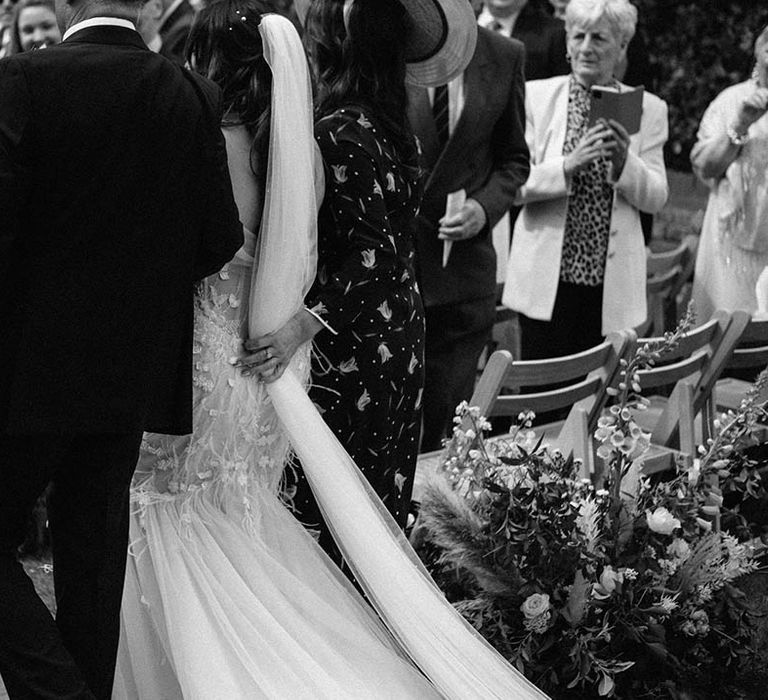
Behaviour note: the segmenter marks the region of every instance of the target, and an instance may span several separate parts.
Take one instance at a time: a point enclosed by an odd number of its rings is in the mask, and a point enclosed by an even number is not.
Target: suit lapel
[[[564,147],[567,129],[568,113],[568,104],[570,88],[570,77],[564,81],[560,90],[557,94],[552,109],[552,114],[557,116],[553,119],[551,132],[545,139],[545,145],[543,158],[561,155]]]

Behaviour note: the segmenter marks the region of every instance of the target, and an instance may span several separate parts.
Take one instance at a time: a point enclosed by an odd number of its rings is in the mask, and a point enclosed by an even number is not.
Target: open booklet
[[[589,126],[593,125],[600,119],[613,119],[621,123],[630,135],[636,134],[639,130],[642,113],[642,106],[644,90],[643,86],[621,90],[613,87],[595,85],[591,88]]]

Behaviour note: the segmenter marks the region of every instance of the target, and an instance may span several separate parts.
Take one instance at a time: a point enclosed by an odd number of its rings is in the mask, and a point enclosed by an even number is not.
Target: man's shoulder
[[[18,54],[5,57],[0,59],[0,79],[12,76],[16,77],[23,73],[23,68],[21,58],[25,54]]]
[[[565,24],[563,20],[555,17],[545,11],[538,10],[528,13],[522,12],[515,26],[515,31],[528,34],[532,33],[541,37],[545,35],[554,34],[565,34]]]
[[[498,60],[512,62],[523,59],[525,50],[523,43],[517,39],[504,36],[487,28],[482,27],[478,27],[478,43],[481,49],[484,49]]]

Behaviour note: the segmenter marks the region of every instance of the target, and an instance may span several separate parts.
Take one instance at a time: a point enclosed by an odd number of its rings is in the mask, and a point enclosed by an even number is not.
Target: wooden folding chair
[[[497,350],[508,350],[514,358],[520,355],[521,334],[517,312],[504,306],[501,302],[504,284],[497,284],[495,315],[491,338],[480,357],[478,364],[478,379],[484,369],[492,353]]]
[[[651,455],[645,461],[644,472],[649,473],[671,467],[677,452],[689,457],[694,456],[696,447],[695,418],[701,414],[702,440],[710,436],[714,415],[711,405],[712,391],[730,357],[749,319],[746,313],[718,311],[708,322],[689,331],[675,349],[666,354],[656,366],[638,372],[638,379],[642,394],[651,400],[650,410],[637,413],[635,420],[644,429],[651,433],[651,443],[662,450],[651,450]],[[648,396],[653,390],[672,386],[672,391],[668,398],[656,395]],[[636,341],[642,343],[659,339],[645,338]]]
[[[614,381],[619,371],[619,362],[635,337],[633,330],[612,334],[601,344],[585,351],[566,356],[541,360],[514,361],[510,353],[503,351],[493,353],[469,403],[480,408],[480,413],[491,419],[495,416],[516,416],[523,411],[531,410],[537,413],[565,408],[570,409],[566,421],[536,428],[547,434],[558,434],[552,444],[568,455],[572,454],[583,461],[585,477],[594,473],[592,434],[608,397],[606,390]],[[534,393],[504,393],[505,388],[516,392],[521,385],[528,388],[543,387],[566,382],[565,386],[554,389],[546,388]]]
[[[676,325],[678,308],[676,301],[678,295],[693,272],[693,260],[695,259],[696,237],[691,235],[672,248],[660,250],[649,249],[646,262],[647,268],[646,290],[648,313],[647,320],[636,329],[639,336],[659,336]]]
[[[768,318],[751,318],[725,366],[725,372],[736,371],[743,375],[749,370],[755,377],[768,366]],[[724,411],[729,410],[737,410],[751,385],[749,381],[734,377],[728,377],[717,380],[712,399],[712,404],[716,410]]]

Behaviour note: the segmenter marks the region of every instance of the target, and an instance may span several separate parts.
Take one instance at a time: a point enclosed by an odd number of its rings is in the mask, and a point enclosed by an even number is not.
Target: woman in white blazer
[[[524,205],[516,222],[502,303],[520,313],[523,357],[527,360],[575,353],[599,343],[608,332],[637,326],[646,319],[646,256],[639,212],[657,213],[667,201],[668,189],[662,149],[668,134],[666,103],[652,94],[644,93],[640,130],[631,136],[615,119],[588,127],[590,87],[599,84],[625,89],[613,76],[635,31],[637,11],[627,0],[571,0],[566,11],[567,46],[572,74],[526,83],[526,136],[532,159],[531,175],[518,194],[518,203]]]

